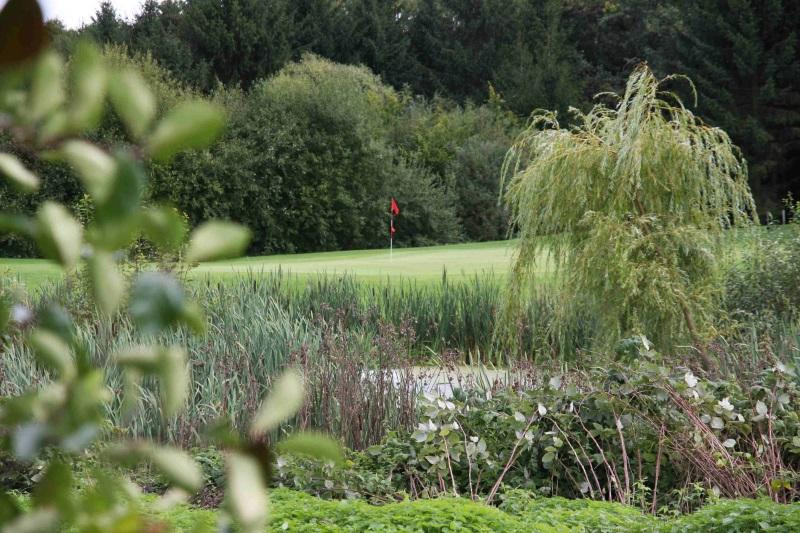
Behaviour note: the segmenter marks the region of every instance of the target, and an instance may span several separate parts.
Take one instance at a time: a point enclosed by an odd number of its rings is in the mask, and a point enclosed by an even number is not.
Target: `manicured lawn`
[[[63,275],[62,271],[56,264],[46,260],[36,259],[20,259],[0,258],[0,277],[3,283],[10,280],[16,280],[24,284],[30,288],[38,287],[44,283],[58,278]]]
[[[346,273],[369,280],[378,280],[397,277],[409,277],[426,281],[439,280],[446,269],[448,278],[461,278],[483,273],[493,273],[501,276],[507,274],[513,255],[513,241],[496,241],[494,242],[448,245],[417,248],[395,249],[390,257],[389,250],[365,250],[250,257],[229,261],[202,264],[192,270],[191,276],[196,279],[211,276],[217,278],[241,274],[274,272],[280,270],[300,275],[328,274],[333,275]],[[49,261],[30,259],[0,259],[0,275],[15,277],[30,288],[39,287],[44,281],[57,279],[61,274],[59,269]]]

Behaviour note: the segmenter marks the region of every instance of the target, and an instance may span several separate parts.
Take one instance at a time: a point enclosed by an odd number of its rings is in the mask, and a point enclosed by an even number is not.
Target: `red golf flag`
[[[400,211],[399,207],[394,197],[391,198],[390,210],[392,215],[399,215]]]

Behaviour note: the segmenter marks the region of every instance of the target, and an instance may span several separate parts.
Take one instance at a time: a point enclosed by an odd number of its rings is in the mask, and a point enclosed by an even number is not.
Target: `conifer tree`
[[[682,4],[682,30],[666,63],[670,69],[685,73],[695,81],[700,97],[700,113],[709,120],[725,129],[742,149],[749,163],[751,185],[761,208],[773,207],[790,190],[800,189],[800,178],[796,170],[800,163],[800,53],[800,3],[793,0],[684,0]]]

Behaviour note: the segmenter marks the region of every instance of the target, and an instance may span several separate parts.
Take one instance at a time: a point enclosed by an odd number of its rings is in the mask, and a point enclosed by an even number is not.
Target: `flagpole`
[[[394,216],[392,213],[390,216],[390,261],[393,260],[393,231],[392,233]]]

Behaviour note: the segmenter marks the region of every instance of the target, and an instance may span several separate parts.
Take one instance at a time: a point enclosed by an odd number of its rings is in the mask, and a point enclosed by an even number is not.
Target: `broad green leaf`
[[[152,346],[133,346],[114,353],[112,359],[121,366],[135,369],[143,373],[149,374],[157,372],[161,358],[160,350]]]
[[[204,333],[206,329],[206,320],[203,312],[200,306],[193,302],[187,302],[184,306],[180,318],[182,323],[189,327],[194,333],[199,335]]]
[[[176,414],[183,408],[188,390],[190,377],[186,363],[186,352],[180,347],[174,346],[162,350],[160,364],[160,388],[162,400],[162,407],[166,417],[170,417]]]
[[[58,530],[59,522],[59,514],[55,509],[49,508],[36,509],[21,515],[11,522],[3,526],[3,533],[45,533]]]
[[[9,322],[11,315],[11,311],[13,303],[9,295],[5,294],[1,289],[0,291],[0,335],[4,332]]]
[[[159,272],[145,272],[140,274],[134,283],[130,294],[129,311],[134,321],[143,332],[147,334],[155,333],[173,325],[180,321],[186,301],[183,289],[178,281],[173,277],[167,274]]]
[[[69,116],[66,110],[60,109],[46,117],[38,131],[38,139],[40,143],[45,143],[50,142],[64,134],[69,128]]]
[[[63,62],[57,53],[50,51],[43,54],[38,61],[33,73],[28,109],[28,116],[32,122],[37,122],[58,108],[64,101],[65,97],[62,78],[63,72]]]
[[[110,315],[115,312],[125,291],[125,286],[124,279],[117,267],[111,253],[100,251],[95,251],[88,264],[94,298],[97,305],[104,314]]]
[[[251,436],[258,437],[275,428],[281,423],[293,416],[302,405],[305,397],[302,375],[297,370],[289,369],[279,378],[253,418],[250,429]]]
[[[198,100],[180,104],[168,113],[159,123],[150,138],[148,146],[148,152],[155,160],[166,161],[181,151],[189,149],[203,149],[212,143],[222,131],[225,119],[223,110],[214,104]]]
[[[268,514],[266,489],[264,480],[258,462],[251,457],[237,452],[232,452],[226,457],[227,473],[227,504],[233,516],[245,533],[255,533],[264,531]]]
[[[189,492],[193,492],[199,489],[203,483],[203,477],[202,472],[198,464],[190,457],[186,453],[174,448],[166,447],[145,447],[143,455],[167,477],[171,483]]]
[[[36,226],[34,222],[31,218],[22,215],[14,214],[8,214],[0,213],[0,233],[15,233],[27,237],[34,237]]]
[[[20,190],[27,192],[35,191],[38,188],[40,180],[37,176],[25,167],[19,159],[12,155],[7,153],[0,153],[0,174],[4,175],[12,184]]]
[[[330,461],[336,464],[341,464],[343,460],[341,445],[329,436],[321,433],[313,432],[301,432],[299,433],[294,433],[284,440],[278,443],[277,447],[282,453],[299,454],[307,455],[319,460]]]
[[[72,131],[81,132],[95,128],[101,119],[104,106],[107,87],[107,74],[100,51],[92,44],[86,41],[82,41],[76,47],[72,55],[70,75],[71,101],[70,100],[69,126]]]
[[[242,226],[234,223],[218,221],[210,221],[200,225],[192,232],[186,258],[190,262],[198,262],[220,260],[240,256],[246,249],[251,237],[250,231]]]
[[[85,141],[77,140],[71,140],[64,143],[57,154],[68,162],[77,172],[84,186],[96,202],[102,202],[108,199],[112,191],[114,178],[117,168],[117,164],[113,157],[94,145]]]
[[[143,213],[142,220],[142,226],[145,236],[152,242],[161,249],[165,251],[174,251],[178,249],[184,241],[187,230],[187,225],[185,220],[175,208],[163,206],[148,209]]]
[[[136,71],[128,69],[114,74],[110,81],[109,94],[112,105],[125,124],[130,134],[135,138],[141,137],[150,125],[156,113],[156,100],[146,83]]]
[[[26,422],[14,428],[11,441],[13,454],[19,459],[25,461],[31,461],[36,458],[48,434],[48,430],[47,426],[39,422]]]
[[[141,200],[144,191],[146,178],[140,163],[134,160],[129,154],[123,152],[116,155],[116,172],[113,177],[109,194],[106,198],[96,203],[95,220],[90,237],[91,241],[96,245],[110,251],[123,248],[130,244],[137,234]]]
[[[71,500],[72,492],[65,489],[72,487],[73,479],[71,468],[68,464],[60,460],[53,460],[48,466],[42,478],[37,484],[33,492],[33,501],[36,507],[41,508],[54,507],[63,515],[69,515],[72,510],[73,503]]]
[[[0,71],[4,71],[9,67],[13,67],[32,59],[48,44],[48,33],[44,25],[42,13],[37,0],[8,0],[0,12]]]
[[[63,206],[54,202],[47,201],[39,209],[36,216],[36,238],[38,246],[45,256],[58,262],[65,268],[70,269],[76,264],[80,256],[82,240],[82,228],[79,222],[73,218]]]
[[[32,333],[29,339],[29,343],[35,354],[40,362],[57,373],[62,379],[69,380],[73,379],[76,374],[76,370],[69,346],[57,335],[49,331],[38,329]]]
[[[68,311],[58,304],[51,303],[38,310],[36,318],[39,327],[52,333],[58,336],[61,340],[70,345],[74,343],[76,333],[74,323]]]

